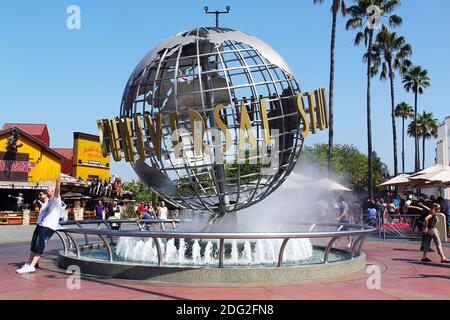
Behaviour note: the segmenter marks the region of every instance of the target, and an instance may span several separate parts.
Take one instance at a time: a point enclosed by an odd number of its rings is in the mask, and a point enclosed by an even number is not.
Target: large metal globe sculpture
[[[157,158],[153,144],[147,151],[147,159],[133,163],[134,170],[142,180],[163,198],[179,207],[197,210],[207,210],[222,214],[243,209],[262,200],[280,186],[287,177],[298,159],[303,142],[301,134],[305,125],[298,114],[295,105],[296,94],[300,92],[299,86],[288,65],[279,54],[261,40],[242,32],[225,28],[200,27],[180,33],[163,41],[144,57],[133,72],[125,89],[121,106],[121,117],[131,117],[141,114],[162,114],[163,120],[161,143],[162,156]],[[201,115],[206,129],[217,127],[212,114],[218,104],[224,105],[221,116],[229,130],[232,145],[223,157],[223,163],[212,162],[208,155],[195,155],[192,144],[180,134],[185,156],[181,162],[175,158],[169,114],[177,111],[178,130],[184,129],[189,133],[193,129],[188,113],[193,109]],[[270,168],[261,164],[262,153],[255,154],[252,159],[239,163],[238,143],[241,107],[244,103],[251,122],[251,129],[259,146],[264,143],[261,108],[265,106],[270,130],[278,130],[278,134],[272,132],[271,138],[277,141],[277,147],[270,145],[264,146],[276,161],[276,167],[271,163]],[[226,136],[212,138],[207,133],[204,137],[204,145],[215,144],[226,145]],[[264,99],[266,104],[259,103],[260,99]]]

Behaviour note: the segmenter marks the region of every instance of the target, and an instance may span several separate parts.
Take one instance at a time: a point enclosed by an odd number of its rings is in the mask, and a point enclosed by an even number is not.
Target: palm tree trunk
[[[373,43],[373,36],[374,32],[372,28],[369,32],[368,52],[367,71],[367,128],[368,150],[368,188],[369,196],[372,200],[374,198],[373,173],[373,163],[372,140],[371,115],[371,74],[372,58],[371,51]]]
[[[415,172],[421,171],[420,170],[419,165],[420,160],[419,153],[419,148],[418,131],[417,120],[418,108],[417,103],[418,105],[418,88],[415,88],[415,109],[414,113],[415,129],[414,138],[415,136]]]
[[[405,173],[405,118],[402,117],[402,172]]]
[[[328,155],[328,170],[329,176],[333,171],[333,155],[334,133],[334,84],[335,62],[335,50],[336,28],[336,24],[338,11],[333,5],[333,12],[332,29],[331,38],[330,61],[330,72],[329,95],[329,132]]]
[[[423,151],[422,149],[423,155],[422,153],[423,160],[422,165],[422,169],[425,170],[425,151],[426,147],[425,149],[426,139],[426,132],[424,132],[423,135]]]
[[[394,74],[391,61],[390,63],[389,61],[390,82],[391,100],[391,115],[392,121],[393,139],[393,143],[394,165],[394,170],[395,176],[398,176],[398,164],[397,143],[397,135],[396,126],[395,107]]]

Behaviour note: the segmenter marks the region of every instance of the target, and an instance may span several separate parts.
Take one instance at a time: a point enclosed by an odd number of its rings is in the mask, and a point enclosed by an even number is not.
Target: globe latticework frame
[[[164,41],[144,58],[130,77],[124,93],[121,108],[121,117],[129,117],[146,113],[163,115],[162,142],[162,157],[160,161],[150,141],[146,161],[151,166],[159,168],[163,174],[171,180],[176,189],[176,195],[170,195],[151,186],[161,197],[178,206],[198,210],[223,211],[237,211],[264,199],[286,179],[298,159],[303,143],[301,133],[305,126],[295,107],[295,100],[300,88],[288,66],[276,52],[261,41],[244,33],[230,29],[202,27],[183,32]],[[219,103],[224,105],[221,115],[230,130],[233,145],[224,156],[224,165],[220,166],[204,158],[192,157],[181,162],[175,160],[169,112],[178,112],[178,127],[192,132],[187,110],[194,109],[204,118],[206,128],[216,127],[212,114]],[[278,160],[276,172],[270,175],[262,174],[259,165],[237,164],[240,109],[244,101],[258,145],[264,143],[260,99],[265,99],[270,129],[279,131],[270,137],[278,140]],[[192,154],[194,145],[187,143],[183,146],[187,154]],[[211,136],[205,135],[204,144],[212,143]],[[225,145],[225,136],[220,143]]]

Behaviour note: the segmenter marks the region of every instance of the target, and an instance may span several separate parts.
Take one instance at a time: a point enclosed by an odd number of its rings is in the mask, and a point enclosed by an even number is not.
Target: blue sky
[[[330,0],[321,6],[312,5],[313,0],[261,1],[200,1],[194,0],[160,1],[120,0],[116,1],[96,0],[42,0],[38,1],[3,1],[0,5],[0,125],[6,122],[45,123],[49,126],[52,147],[72,147],[72,132],[77,131],[97,134],[96,119],[117,116],[124,87],[131,72],[146,52],[166,37],[192,27],[214,25],[214,15],[204,15],[203,8],[207,4],[213,11],[231,4],[231,14],[221,17],[221,25],[241,30],[258,37],[269,44],[283,56],[293,70],[304,91],[328,86],[329,72],[329,44],[331,24]],[[450,2],[446,0],[404,0],[397,13],[403,17],[404,25],[396,31],[405,36],[414,49],[413,62],[428,69],[432,80],[432,87],[419,97],[419,111],[426,109],[442,122],[450,113],[447,103],[450,90],[450,51],[448,13],[450,9]],[[363,151],[367,150],[366,134],[365,67],[362,61],[363,47],[353,47],[354,32],[345,31],[343,18],[338,21],[336,56],[335,115],[335,143],[353,144]],[[373,91],[373,135],[374,149],[393,171],[392,140],[388,83],[375,80]],[[67,7],[73,3],[81,8],[81,30],[66,29]],[[123,163],[112,163],[112,171],[129,180],[136,178],[129,164]],[[404,92],[399,77],[396,81],[397,103],[404,100],[412,104],[413,96]],[[407,170],[413,170],[413,140],[407,139]],[[435,141],[429,140],[427,151],[427,165],[433,165],[435,156]],[[327,132],[307,139],[307,145],[327,141]],[[399,166],[401,162],[400,153],[400,120],[399,123]]]

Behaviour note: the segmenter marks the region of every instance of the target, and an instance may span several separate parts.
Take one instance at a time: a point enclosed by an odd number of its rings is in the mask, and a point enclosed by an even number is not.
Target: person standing
[[[417,207],[413,206],[409,207],[411,208],[412,212],[420,213],[416,221],[415,226],[420,235],[421,243],[421,245],[419,251],[423,251],[425,238],[424,230],[425,226],[425,218],[429,216],[430,214],[431,209],[425,205],[424,200],[422,199],[417,202]],[[428,251],[429,252],[434,252],[434,250],[430,247]]]
[[[113,217],[115,217],[119,219],[121,218],[121,209],[117,202],[115,200],[112,204],[110,214]]]
[[[39,194],[41,199],[42,205],[37,220],[31,243],[30,256],[29,260],[21,268],[16,270],[16,273],[23,274],[36,272],[36,267],[44,251],[46,244],[57,229],[60,217],[61,217],[61,202],[60,193],[61,177],[57,178],[55,187],[48,187],[47,191]]]
[[[376,227],[377,223],[377,217],[379,217],[381,213],[380,212],[378,207],[377,204],[372,204],[372,206],[367,209],[367,216],[365,221],[363,222],[366,224],[373,227]]]
[[[103,202],[99,200],[96,206],[95,207],[96,219],[101,220],[103,220],[105,217],[105,208],[102,203]]]
[[[348,209],[348,205],[345,200],[343,196],[340,196],[339,199],[339,215],[337,219],[338,222],[344,224],[349,224]],[[351,246],[352,240],[350,236],[346,238],[348,239],[348,246],[346,247],[350,248]],[[341,230],[343,231],[347,231],[348,229],[349,228],[344,226]]]
[[[12,195],[8,195],[8,197],[13,198],[16,200],[16,204],[15,209],[17,211],[21,211],[24,207],[24,201],[23,194],[21,193],[19,193],[17,197],[13,197]]]
[[[431,241],[433,240],[437,248],[438,253],[441,258],[441,263],[450,263],[450,259],[449,261],[444,254],[441,241],[439,232],[436,227],[438,222],[437,214],[440,213],[441,208],[439,204],[433,204],[432,208],[429,215],[425,218],[424,223],[424,237],[422,262],[432,262],[427,256],[429,250],[431,245]]]
[[[364,223],[366,217],[368,213],[367,211],[372,205],[372,199],[367,197],[361,205],[360,216],[359,223]]]
[[[168,209],[165,205],[165,202],[163,201],[161,201],[157,211],[158,217],[161,220],[167,220],[168,213]],[[160,224],[161,228],[161,231],[165,231],[165,222],[161,222]]]
[[[143,215],[147,210],[145,207],[145,203],[143,202],[142,201],[139,207],[139,211],[140,215]]]
[[[120,218],[121,211],[116,201],[113,201],[111,205],[108,210],[109,214],[108,221],[112,221],[121,219]],[[114,223],[110,223],[110,225],[111,229],[115,230],[119,230],[120,228],[120,224],[118,223],[112,222]]]
[[[410,214],[409,209],[410,205],[411,206],[413,202],[413,196],[411,193],[409,196],[408,194],[407,200],[405,202],[403,209],[403,214]]]
[[[151,219],[155,219],[156,221],[157,217],[158,219],[157,214],[153,206],[150,204],[147,212],[148,212],[151,218]]]

